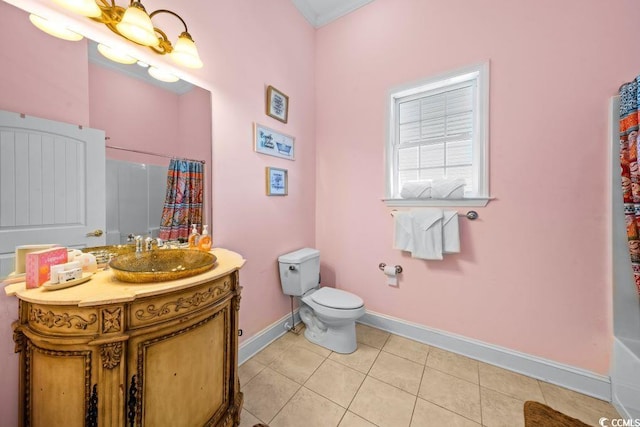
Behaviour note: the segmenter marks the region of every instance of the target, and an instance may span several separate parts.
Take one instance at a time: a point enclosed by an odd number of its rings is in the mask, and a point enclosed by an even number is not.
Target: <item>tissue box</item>
[[[52,265],[63,264],[67,262],[67,249],[64,247],[59,247],[33,252],[26,254],[25,265],[26,263],[26,288],[29,289],[38,287],[50,279],[50,269]]]
[[[40,245],[25,245],[17,246],[15,250],[15,265],[14,272],[17,274],[22,274],[26,273],[26,255],[29,253],[43,250],[48,249],[60,246],[56,244],[42,244]]]

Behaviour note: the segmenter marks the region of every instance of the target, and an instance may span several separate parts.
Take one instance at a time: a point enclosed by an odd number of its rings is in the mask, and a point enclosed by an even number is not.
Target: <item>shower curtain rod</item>
[[[131,152],[155,156],[172,159],[184,160],[188,161],[199,162],[204,164],[207,163],[203,160],[192,159],[175,156],[171,156],[163,154],[155,153],[146,151],[131,149],[128,148],[109,145],[105,145],[106,148]]]

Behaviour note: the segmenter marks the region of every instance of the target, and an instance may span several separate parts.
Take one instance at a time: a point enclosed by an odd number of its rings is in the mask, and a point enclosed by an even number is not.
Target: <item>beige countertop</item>
[[[246,260],[237,253],[221,248],[215,248],[211,250],[217,259],[213,269],[195,276],[164,282],[135,284],[117,280],[111,270],[98,270],[87,282],[67,288],[56,290],[46,290],[42,287],[35,289],[26,289],[23,281],[5,286],[5,293],[9,296],[16,296],[24,301],[52,305],[76,305],[80,307],[86,307],[112,303],[133,301],[138,298],[150,295],[156,295],[190,287],[222,277],[242,267]]]

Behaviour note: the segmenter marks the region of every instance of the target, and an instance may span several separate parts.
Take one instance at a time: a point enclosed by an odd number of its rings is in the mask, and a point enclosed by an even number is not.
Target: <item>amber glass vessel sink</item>
[[[216,259],[215,255],[204,251],[185,249],[167,249],[133,253],[126,253],[118,256],[109,263],[114,275],[118,280],[135,283],[143,283],[169,281],[192,276],[205,272],[213,268]]]

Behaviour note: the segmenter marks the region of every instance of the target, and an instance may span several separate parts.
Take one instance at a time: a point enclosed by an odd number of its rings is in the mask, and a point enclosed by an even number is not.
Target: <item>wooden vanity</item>
[[[22,282],[5,287],[6,294],[18,297],[19,318],[13,325],[16,352],[20,353],[19,399],[20,403],[20,426],[42,427],[109,426],[127,427],[136,426],[159,427],[238,426],[242,402],[237,369],[238,337],[238,316],[240,300],[239,271],[245,261],[239,254],[223,249],[213,249],[218,261],[213,269],[193,277],[161,283],[134,284],[117,281],[111,271],[99,271],[86,283],[65,289],[46,291],[41,288],[26,290]]]

